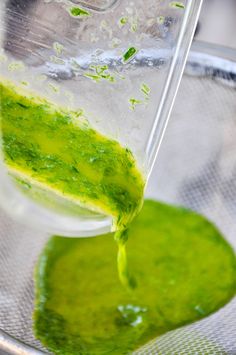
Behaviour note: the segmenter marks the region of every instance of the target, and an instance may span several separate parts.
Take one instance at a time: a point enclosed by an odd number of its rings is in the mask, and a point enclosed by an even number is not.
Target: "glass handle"
[[[164,86],[159,106],[158,105],[156,116],[146,148],[146,171],[148,172],[148,176],[150,175],[156,159],[168,122],[174,102],[181,80],[192,41],[195,31],[203,0],[196,0],[187,4],[179,37],[174,50],[175,53],[171,62],[169,71],[165,86]]]

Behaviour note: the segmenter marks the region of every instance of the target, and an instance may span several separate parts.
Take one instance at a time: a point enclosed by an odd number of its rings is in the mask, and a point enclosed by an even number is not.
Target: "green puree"
[[[36,95],[15,86],[9,81],[0,80],[0,111],[2,127],[5,159],[11,173],[21,179],[56,193],[85,207],[113,217],[113,229],[123,230],[141,208],[143,196],[144,180],[136,165],[134,158],[130,150],[124,148],[116,141],[103,136],[88,125],[81,110],[74,112],[59,107]]]
[[[36,293],[36,300],[34,317],[36,337],[49,349],[56,354],[70,355],[87,354],[106,354],[119,355],[126,354],[144,344],[151,339],[167,331],[204,317],[220,308],[234,296],[236,289],[236,259],[233,251],[216,228],[203,217],[182,208],[177,208],[147,199],[140,214],[131,224],[129,230],[129,263],[137,283],[135,290],[127,290],[119,284],[115,264],[116,248],[111,234],[89,239],[74,239],[54,237],[48,243],[39,260],[35,273]]]
[[[3,138],[3,145],[6,162],[12,174],[16,177],[18,182],[36,185],[43,189],[52,191],[87,208],[113,217],[113,230],[117,230],[116,239],[119,246],[118,257],[118,271],[121,282],[127,287],[133,287],[134,283],[128,273],[125,246],[127,235],[124,231],[129,223],[139,211],[142,205],[144,185],[144,180],[136,165],[134,158],[129,149],[125,149],[116,141],[103,136],[90,127],[84,117],[82,110],[74,112],[61,108],[34,94],[14,86],[10,81],[0,81],[0,110]]]

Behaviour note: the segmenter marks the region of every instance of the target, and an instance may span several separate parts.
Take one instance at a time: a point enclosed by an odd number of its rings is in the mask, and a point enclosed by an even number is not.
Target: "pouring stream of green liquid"
[[[71,111],[63,109],[32,93],[16,86],[11,82],[2,79],[0,83],[1,120],[5,158],[10,173],[19,181],[27,186],[38,185],[46,191],[52,191],[66,199],[88,208],[113,217],[113,229],[117,230],[115,237],[118,244],[118,271],[121,281],[125,287],[132,287],[127,268],[125,245],[125,240],[127,236],[126,229],[128,225],[141,208],[142,204],[144,185],[144,180],[129,149],[124,148],[117,142],[103,136],[90,127],[85,119],[83,110]]]

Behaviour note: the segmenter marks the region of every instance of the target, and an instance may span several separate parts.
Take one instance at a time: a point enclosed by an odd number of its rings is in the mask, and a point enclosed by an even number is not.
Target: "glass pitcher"
[[[0,6],[0,82],[13,83],[23,91],[36,94],[59,106],[77,113],[85,126],[91,127],[104,136],[115,141],[132,153],[139,168],[147,183],[164,133],[181,77],[201,7],[202,0],[187,0],[180,2],[161,0],[87,0],[82,1],[56,0],[8,1],[4,0]],[[38,184],[36,179],[31,181],[30,188],[27,182],[22,182],[18,172],[12,171],[4,162],[4,154],[2,153],[0,176],[0,202],[2,207],[24,223],[32,225],[53,234],[72,236],[92,236],[111,231],[113,226],[111,216],[97,212],[69,199],[65,196]],[[90,172],[96,175],[96,164]],[[66,137],[62,144],[67,144]]]

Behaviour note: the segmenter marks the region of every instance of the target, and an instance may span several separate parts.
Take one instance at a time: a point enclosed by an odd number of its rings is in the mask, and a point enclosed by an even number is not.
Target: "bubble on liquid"
[[[117,308],[122,317],[122,320],[127,324],[133,327],[135,327],[142,323],[144,319],[143,320],[143,315],[147,312],[147,308],[145,307],[136,306],[131,304],[126,304],[128,305],[119,305]]]

